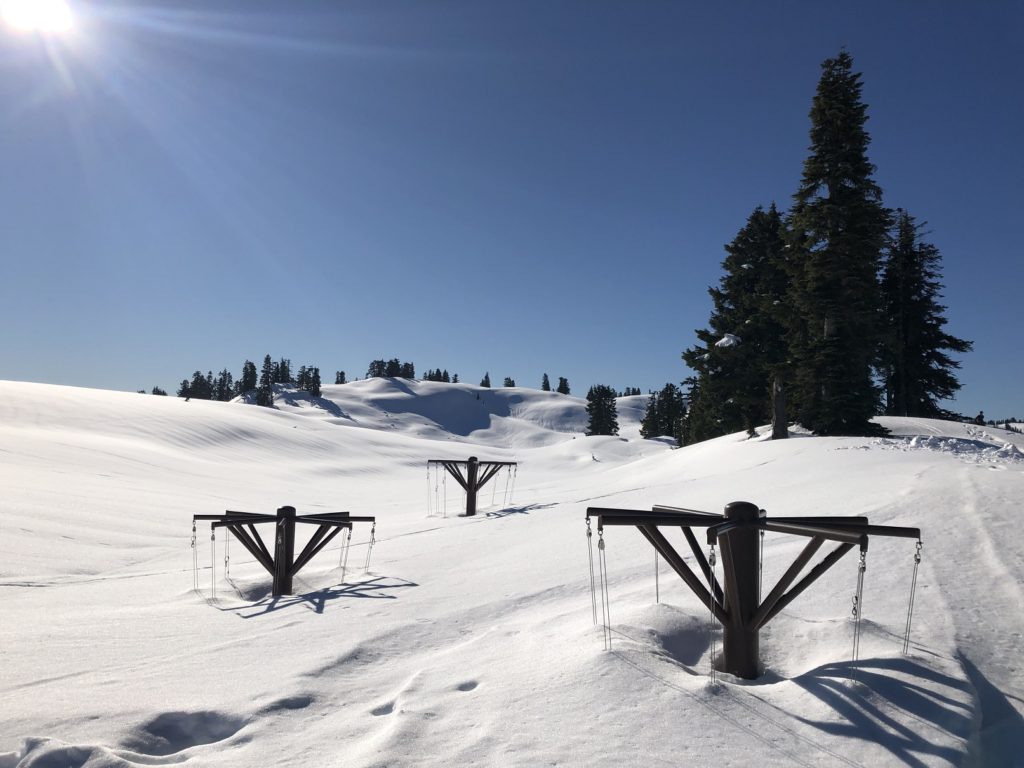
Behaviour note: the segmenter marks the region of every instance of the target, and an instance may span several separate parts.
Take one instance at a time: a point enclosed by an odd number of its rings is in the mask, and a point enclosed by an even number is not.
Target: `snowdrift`
[[[733,435],[682,449],[637,437],[645,397],[619,399],[621,437],[584,437],[584,401],[528,389],[373,380],[324,388],[322,399],[282,389],[275,409],[0,381],[0,617],[0,766],[273,765],[291,766],[522,765],[1015,765],[1024,748],[1024,672],[1018,662],[1023,624],[1024,547],[1016,526],[1024,485],[1024,434],[933,420],[882,419],[892,435],[880,439],[799,437],[773,442]],[[594,622],[584,510],[591,505],[643,508],[670,503],[713,511],[742,498],[778,514],[866,514],[876,523],[921,526],[925,541],[909,655],[901,656],[913,555],[913,542],[873,539],[868,556],[860,662],[850,665],[855,557],[840,562],[761,633],[765,676],[751,683],[723,675],[709,685],[710,657],[720,639],[703,607],[663,564],[656,580],[653,551],[634,530],[606,530],[612,650],[606,653]],[[268,512],[288,503],[303,512],[344,510],[377,516],[377,541],[366,573],[367,530],[357,528],[346,578],[341,579],[339,546],[330,547],[298,575],[295,595],[271,600],[269,576],[240,548],[197,528],[199,590],[194,589],[190,516],[232,509]],[[479,517],[461,518],[462,495],[430,478],[426,460],[469,457],[519,461],[514,488],[499,484],[481,493]],[[765,537],[764,584],[773,585],[803,544],[771,533]]]

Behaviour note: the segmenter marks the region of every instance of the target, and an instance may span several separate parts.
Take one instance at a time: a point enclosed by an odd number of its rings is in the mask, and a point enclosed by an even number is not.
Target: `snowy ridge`
[[[1016,530],[1024,487],[1023,434],[933,420],[885,419],[887,438],[799,438],[775,442],[732,435],[681,449],[635,437],[646,396],[619,399],[620,437],[584,437],[583,400],[521,388],[484,390],[468,385],[374,380],[324,388],[323,399],[281,390],[274,409],[0,381],[0,616],[0,766],[274,765],[291,766],[750,764],[785,765],[1014,765],[1024,747],[1024,672],[1017,663],[1024,624],[1024,547]],[[655,604],[653,551],[633,530],[605,531],[613,645],[608,654],[593,623],[583,511],[591,505],[643,508],[673,504],[714,511],[739,498],[756,502],[773,514],[865,514],[879,524],[921,526],[924,540],[909,657],[901,656],[914,543],[873,538],[868,557],[860,664],[852,671],[850,605],[857,565],[851,555],[827,573],[761,632],[765,677],[750,683],[726,676],[709,688],[710,653],[721,636],[710,632],[707,611],[662,562]],[[344,581],[338,547],[331,546],[296,577],[296,595],[271,600],[268,575],[239,547],[198,527],[199,591],[193,591],[190,515],[234,509],[268,512],[282,506],[377,515],[376,548],[364,574],[369,530],[358,526]],[[471,456],[520,462],[514,485],[502,476],[482,492],[480,516],[460,519],[461,492],[431,484],[425,460]],[[804,545],[789,536],[765,536],[764,584],[773,584]]]

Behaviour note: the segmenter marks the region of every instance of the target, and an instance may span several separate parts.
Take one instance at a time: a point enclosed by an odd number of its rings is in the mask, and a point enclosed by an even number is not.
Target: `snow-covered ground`
[[[1024,765],[1024,541],[1019,528],[1024,488],[1024,436],[992,428],[919,419],[883,419],[893,435],[884,439],[800,437],[774,442],[730,436],[682,449],[637,437],[645,396],[620,399],[621,437],[584,437],[584,401],[522,388],[500,389],[379,379],[325,388],[322,400],[282,391],[277,409],[0,381],[0,767],[90,768],[174,764],[202,766],[337,766]],[[762,632],[762,679],[709,678],[712,634],[707,610],[663,564],[656,604],[654,552],[636,531],[619,527],[606,530],[613,650],[606,652],[593,621],[584,511],[590,505],[642,508],[665,504],[717,511],[732,500],[752,500],[773,514],[865,514],[875,523],[922,527],[924,543],[909,657],[900,655],[913,567],[913,541],[874,538],[868,553],[858,683],[851,683],[852,604],[857,557],[848,554]],[[302,513],[344,510],[377,517],[376,544],[364,574],[369,528],[357,525],[344,583],[335,543],[298,574],[295,597],[269,598],[270,577],[233,541],[228,573],[222,533],[212,553],[209,526],[198,526],[199,590],[193,589],[191,515],[237,510],[270,512],[287,503]],[[458,517],[462,492],[427,473],[428,458],[518,460],[515,478],[503,474],[481,493],[478,517]],[[791,536],[766,535],[764,583],[773,584],[804,545]]]

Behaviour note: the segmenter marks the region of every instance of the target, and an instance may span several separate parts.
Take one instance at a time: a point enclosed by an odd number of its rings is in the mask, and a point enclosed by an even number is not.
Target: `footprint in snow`
[[[393,713],[395,708],[395,701],[389,701],[371,710],[371,714],[375,716],[385,716]]]
[[[456,690],[463,692],[468,692],[473,690],[478,687],[479,683],[474,680],[468,680],[457,685]]]

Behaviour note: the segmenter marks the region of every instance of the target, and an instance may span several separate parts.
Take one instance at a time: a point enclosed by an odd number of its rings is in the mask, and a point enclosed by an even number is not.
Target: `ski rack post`
[[[321,513],[298,516],[294,507],[284,506],[278,509],[275,515],[230,511],[217,515],[193,515],[193,524],[199,520],[211,520],[211,534],[218,527],[225,527],[273,577],[272,593],[275,597],[293,594],[292,581],[294,576],[342,530],[351,529],[355,522],[375,522],[375,516],[353,516],[349,512]],[[295,540],[295,527],[297,523],[314,524],[319,526],[298,556],[294,554]],[[275,523],[275,545],[273,556],[254,526],[262,523]]]
[[[597,517],[599,532],[606,526],[635,526],[722,625],[724,631],[722,671],[747,679],[755,679],[761,672],[759,658],[759,631],[844,555],[856,546],[866,552],[870,535],[920,539],[920,528],[870,525],[867,516],[827,517],[822,516],[770,517],[755,504],[740,501],[727,504],[723,515],[656,504],[650,511],[594,507],[587,508],[586,518]],[[808,537],[808,543],[764,599],[758,598],[758,577],[760,568],[759,531],[768,531]],[[710,591],[659,530],[659,526],[679,526],[682,531],[706,582],[712,586]],[[720,546],[724,588],[711,578],[711,568],[693,532],[694,527],[707,528],[707,544]],[[836,542],[837,546],[794,585],[802,570],[826,541]]]
[[[477,503],[477,492],[504,467],[517,467],[517,462],[489,461],[480,461],[476,456],[471,456],[467,461],[453,460],[428,460],[428,471],[431,464],[441,466],[450,473],[466,492],[466,507],[465,516],[470,517],[476,515]],[[465,473],[461,470],[465,467]]]

